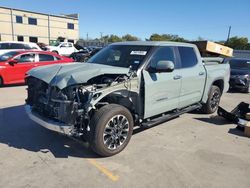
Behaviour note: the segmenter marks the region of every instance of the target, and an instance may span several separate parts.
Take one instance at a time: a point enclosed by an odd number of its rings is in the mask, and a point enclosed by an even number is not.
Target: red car
[[[12,84],[21,84],[25,83],[25,73],[31,69],[35,67],[54,64],[63,63],[69,63],[73,62],[73,59],[62,56],[59,55],[54,53],[43,51],[10,51],[0,56],[0,87],[1,85]]]

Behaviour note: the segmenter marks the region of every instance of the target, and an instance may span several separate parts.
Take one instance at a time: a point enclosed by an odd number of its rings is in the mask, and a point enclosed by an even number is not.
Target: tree
[[[123,40],[121,38],[116,35],[113,35],[113,34],[109,36],[108,41],[108,42],[112,43],[116,42],[120,42]]]
[[[238,37],[236,36],[231,38],[224,44],[234,49],[240,50],[244,50],[248,49],[249,45],[248,42],[248,38],[244,37]]]
[[[178,36],[179,35],[164,34],[161,35],[157,34],[152,34],[149,39],[147,39],[145,40],[152,41],[169,41],[182,42],[186,42],[189,41],[183,38]]]
[[[131,34],[127,34],[123,36],[122,35],[122,40],[125,41],[139,41],[140,39],[138,37],[130,35]]]

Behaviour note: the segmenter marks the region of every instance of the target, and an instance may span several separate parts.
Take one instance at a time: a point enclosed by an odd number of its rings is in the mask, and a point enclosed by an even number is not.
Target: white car
[[[0,42],[0,55],[1,55],[7,52],[11,51],[30,50],[37,50],[35,51],[39,50],[39,51],[41,50],[39,46],[35,43],[27,42],[11,41],[7,41],[3,42]]]
[[[75,48],[73,43],[69,42],[59,42],[61,43],[57,43],[51,46],[48,46],[46,47],[48,51],[49,51],[65,56],[70,56],[72,53],[77,52],[79,51]]]

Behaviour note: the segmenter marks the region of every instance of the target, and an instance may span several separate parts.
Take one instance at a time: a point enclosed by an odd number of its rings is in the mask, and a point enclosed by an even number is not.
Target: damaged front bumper
[[[242,89],[246,89],[248,86],[250,81],[248,77],[246,76],[238,76],[232,75],[234,76],[231,76],[230,80],[229,84],[230,82],[230,86],[231,88]]]
[[[41,116],[37,113],[33,111],[30,105],[25,105],[25,110],[30,119],[42,126],[48,129],[65,135],[72,136],[73,134],[74,127],[70,125],[67,125],[63,123],[57,122],[53,120],[45,118]]]

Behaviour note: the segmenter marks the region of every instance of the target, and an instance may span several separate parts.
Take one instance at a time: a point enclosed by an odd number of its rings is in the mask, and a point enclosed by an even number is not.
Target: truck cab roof
[[[118,42],[111,44],[114,45],[131,45],[148,46],[171,46],[169,45],[174,46],[183,46],[192,47],[196,47],[196,45],[189,43],[176,42],[166,41],[128,41],[124,42]]]

